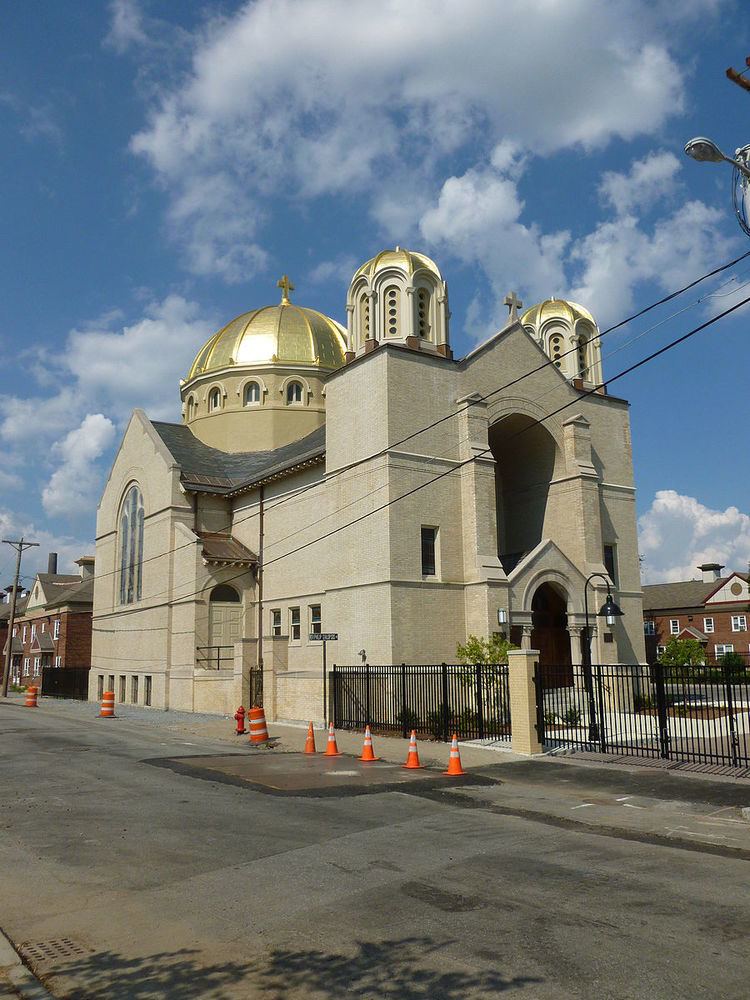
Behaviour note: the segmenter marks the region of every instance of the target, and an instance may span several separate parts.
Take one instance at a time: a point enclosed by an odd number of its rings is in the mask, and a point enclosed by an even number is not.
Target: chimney
[[[702,573],[702,580],[706,583],[717,582],[721,577],[721,571],[725,568],[723,565],[715,563],[706,563],[700,565],[697,567]]]
[[[84,556],[75,561],[80,568],[81,579],[86,580],[92,577],[94,573],[95,558],[92,556]]]
[[[50,552],[48,556],[48,566],[47,573],[53,575],[57,574],[58,568],[58,554],[55,552]]]

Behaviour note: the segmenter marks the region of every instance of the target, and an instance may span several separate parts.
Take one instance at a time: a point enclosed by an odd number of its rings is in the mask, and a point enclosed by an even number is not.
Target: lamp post
[[[705,137],[695,137],[685,144],[684,153],[699,162],[719,163],[726,162],[733,166],[733,199],[735,213],[740,227],[750,237],[750,144],[735,150],[734,158],[726,155],[715,142]]]
[[[591,646],[591,633],[588,602],[588,588],[591,581],[596,578],[602,579],[607,584],[607,593],[605,603],[599,611],[596,616],[604,617],[608,625],[612,625],[617,617],[623,617],[623,612],[612,598],[610,580],[602,573],[593,573],[586,579],[584,587],[585,641],[582,648],[583,660],[584,683],[589,705],[589,741],[594,742],[599,742],[599,727],[596,716],[596,705],[594,697]]]

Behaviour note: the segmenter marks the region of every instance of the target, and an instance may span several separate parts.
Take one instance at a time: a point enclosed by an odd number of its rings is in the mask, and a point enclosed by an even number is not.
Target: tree
[[[687,665],[696,666],[705,664],[706,655],[704,646],[697,639],[686,639],[672,638],[658,658],[658,662],[666,666],[682,666]]]
[[[497,634],[494,634],[487,639],[476,636],[472,634],[468,638],[465,644],[457,644],[457,656],[460,662],[468,664],[508,664],[508,651],[519,648]]]

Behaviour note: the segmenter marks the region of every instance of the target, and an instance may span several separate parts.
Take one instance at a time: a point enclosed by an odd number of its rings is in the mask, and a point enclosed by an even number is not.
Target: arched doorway
[[[525,555],[537,546],[544,536],[550,484],[555,477],[555,468],[560,456],[553,437],[546,428],[530,417],[522,414],[511,414],[489,428],[489,443],[495,462],[495,485],[498,555],[506,573],[510,573]]]
[[[539,662],[545,686],[552,687],[570,686],[573,682],[573,676],[570,638],[567,628],[567,595],[553,583],[542,583],[535,593],[532,602],[532,629],[531,642],[532,648],[540,650]]]
[[[242,608],[240,595],[235,588],[227,584],[220,584],[212,589],[209,599],[209,646],[214,647],[229,647],[242,638]]]

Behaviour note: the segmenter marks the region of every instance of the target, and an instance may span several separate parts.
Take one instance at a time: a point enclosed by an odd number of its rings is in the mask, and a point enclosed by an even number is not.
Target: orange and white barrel
[[[38,689],[34,686],[32,686],[27,689],[25,698],[24,707],[38,707],[37,702],[37,691]]]
[[[268,741],[269,737],[263,708],[258,707],[254,707],[249,710],[249,724],[250,742],[253,744],[259,744]]]
[[[101,708],[100,713],[100,717],[109,718],[113,718],[115,715],[114,705],[115,701],[115,697],[114,692],[109,691],[105,691],[102,696]]]

